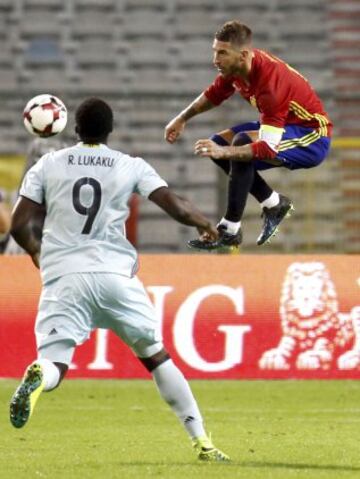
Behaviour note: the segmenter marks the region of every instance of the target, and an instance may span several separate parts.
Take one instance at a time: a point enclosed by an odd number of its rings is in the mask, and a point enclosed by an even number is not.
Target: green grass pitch
[[[212,432],[214,443],[232,457],[231,464],[207,464],[198,462],[183,428],[160,398],[151,381],[122,381],[66,380],[56,392],[42,394],[31,421],[22,429],[16,430],[10,424],[8,418],[8,402],[18,381],[1,379],[0,384],[0,479],[64,478],[68,479],[155,478],[177,479],[210,478],[283,479],[294,478],[319,479],[360,478],[360,381],[192,381],[191,385],[205,417],[208,430]]]

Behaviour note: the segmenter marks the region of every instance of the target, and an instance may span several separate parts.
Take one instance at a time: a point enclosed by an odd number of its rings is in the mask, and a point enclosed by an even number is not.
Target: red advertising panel
[[[187,378],[227,378],[231,379],[268,378],[360,378],[360,256],[284,256],[149,255],[141,256],[139,276],[149,293],[162,326],[166,347]],[[0,257],[0,377],[20,377],[26,365],[34,359],[36,354],[33,328],[41,285],[38,272],[27,257]],[[68,377],[117,378],[143,378],[149,376],[129,349],[112,333],[105,330],[96,330],[88,342],[78,348]]]

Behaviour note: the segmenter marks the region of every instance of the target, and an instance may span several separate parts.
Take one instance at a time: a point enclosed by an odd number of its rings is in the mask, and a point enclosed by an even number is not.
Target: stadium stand
[[[339,183],[341,190],[341,209],[343,240],[346,251],[357,254],[360,250],[360,165],[360,122],[358,113],[360,105],[360,61],[360,7],[359,2],[352,0],[332,0],[329,14],[329,19],[331,27],[331,47],[334,75],[335,94],[334,98],[337,128],[337,135],[343,139],[339,141],[339,147],[336,151],[336,156],[339,163]]]
[[[115,109],[117,130],[112,139],[113,145],[145,158],[180,192],[190,196],[215,222],[223,211],[225,190],[223,175],[209,162],[195,158],[192,153],[194,141],[233,124],[257,118],[253,110],[239,99],[234,98],[219,108],[193,120],[184,137],[175,147],[163,142],[163,128],[169,120],[213,79],[211,44],[214,32],[225,20],[239,17],[254,28],[256,45],[278,54],[308,77],[321,96],[336,125],[336,136],[358,139],[360,135],[358,113],[360,104],[359,87],[360,7],[356,0],[304,0],[297,2],[282,0],[229,0],[219,3],[208,0],[72,0],[0,0],[0,37],[3,47],[0,53],[0,155],[23,154],[29,141],[21,121],[22,109],[28,99],[38,93],[51,92],[61,97],[72,111],[85,96],[98,95],[109,101]],[[360,252],[360,196],[359,144],[354,141],[338,147],[320,168],[294,175],[286,171],[273,170],[266,175],[274,187],[293,196],[296,210],[292,219],[285,224],[278,239],[261,251],[254,243],[261,226],[259,206],[250,197],[244,220],[244,251],[262,253],[283,251],[292,252],[319,252]],[[173,223],[148,202],[140,202],[139,246],[141,251],[186,251],[185,241],[192,237],[194,232]],[[70,118],[65,140],[73,141],[73,119]]]

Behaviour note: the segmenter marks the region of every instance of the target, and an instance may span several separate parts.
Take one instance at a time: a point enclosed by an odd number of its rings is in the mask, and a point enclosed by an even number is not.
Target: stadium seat
[[[74,85],[80,94],[93,95],[105,96],[111,94],[115,95],[126,94],[128,90],[124,82],[121,82],[120,79],[112,67],[105,67],[105,64],[101,69],[90,67],[86,69],[77,69],[76,83]]]
[[[76,0],[76,7],[78,10],[91,9],[93,8],[104,11],[104,10],[108,11],[112,11],[116,9],[117,5],[120,4],[120,5],[124,2],[117,0]]]
[[[32,37],[47,36],[60,38],[64,34],[63,23],[65,19],[62,13],[57,12],[55,13],[47,10],[38,12],[38,11],[29,10],[24,15],[19,18],[18,30],[21,39],[27,39]]]
[[[36,95],[34,94],[40,94],[44,92],[51,91],[52,93],[61,97],[61,92],[65,92],[71,89],[72,87],[70,80],[66,72],[61,68],[56,69],[47,67],[43,68],[38,68],[31,70],[28,69],[23,71],[20,78],[22,86],[22,90],[28,94]]]
[[[167,67],[171,62],[170,50],[167,44],[162,41],[157,40],[139,39],[135,39],[130,43],[129,47],[127,60],[129,68],[138,69],[140,70],[140,74],[143,69],[150,68],[157,68],[162,69]]]
[[[239,123],[258,119],[258,112],[236,95],[220,107],[191,120],[182,137],[175,145],[170,145],[163,140],[164,126],[213,80],[217,72],[212,65],[212,41],[215,31],[227,20],[238,18],[253,28],[255,45],[277,54],[307,77],[323,99],[336,127],[335,135],[359,136],[358,112],[359,108],[359,78],[357,64],[359,46],[358,7],[355,1],[300,0],[296,2],[268,0],[235,0],[218,3],[209,0],[79,0],[66,2],[58,0],[1,0],[0,5],[0,39],[2,46],[0,53],[0,95],[2,106],[0,117],[0,152],[22,153],[28,137],[19,119],[26,100],[31,96],[50,90],[62,98],[71,112],[85,96],[97,95],[111,102],[115,116],[115,131],[110,145],[146,158],[179,192],[189,197],[215,221],[225,202],[226,181],[211,162],[197,158],[193,153],[194,141]],[[244,251],[258,253],[308,251],[339,251],[339,245],[350,252],[360,251],[360,238],[356,239],[357,204],[359,179],[356,165],[359,161],[358,150],[332,150],[328,163],[312,170],[293,172],[276,169],[264,173],[264,178],[277,190],[292,197],[296,209],[290,221],[285,222],[277,239],[262,249],[254,244],[262,225],[259,206],[253,198],[248,199],[244,220]],[[141,251],[186,251],[185,238],[193,236],[194,231],[177,225],[166,219],[160,209],[155,213],[150,202],[144,202],[142,212]],[[73,118],[69,116],[69,124],[63,137],[73,142]],[[342,225],[342,221],[349,223],[343,236],[326,224]],[[159,233],[162,228],[172,228],[169,240]],[[156,214],[162,219],[153,227],[150,218]],[[310,224],[319,226],[324,231],[310,231]],[[309,231],[301,231],[305,224]]]
[[[10,12],[14,4],[13,0],[2,0],[0,3],[0,11],[3,11],[5,13]]]
[[[166,11],[172,8],[172,2],[165,2],[162,0],[151,0],[151,3],[147,0],[122,0],[123,8],[125,12],[138,11],[146,12],[151,11]]]
[[[325,14],[322,10],[318,13],[315,11],[309,10],[306,16],[303,11],[299,10],[297,11],[291,11],[285,12],[281,15],[280,24],[281,27],[280,32],[282,38],[290,41],[306,39],[316,41],[323,41],[324,37],[326,37],[326,21]],[[305,17],[307,21],[303,21]]]
[[[180,85],[181,91],[189,95],[198,94],[208,86],[212,83],[216,74],[209,64],[209,68],[185,70],[185,69],[178,71],[179,78],[178,79],[178,85]]]
[[[178,43],[177,52],[177,56],[176,54],[179,69],[196,67],[194,68],[204,67],[207,69],[212,63],[213,56],[212,45],[209,40],[200,40],[202,39],[194,40],[189,39]]]
[[[171,115],[176,113],[176,109],[171,110],[169,107],[165,108],[159,108],[159,103],[154,100],[137,99],[137,100],[132,101],[133,108],[129,109],[126,114],[127,116],[127,124],[130,129],[138,128],[155,127],[162,133],[165,126],[171,118]]]
[[[194,154],[194,158],[182,163],[185,170],[186,179],[186,183],[190,186],[195,188],[199,185],[200,186],[206,186],[212,189],[217,190],[217,176],[218,168],[214,165],[205,160],[197,159]]]
[[[143,38],[150,39],[148,38],[163,40],[170,38],[170,33],[171,27],[168,14],[165,12],[158,12],[150,10],[149,11],[135,10],[126,13],[126,16],[121,17],[123,22],[121,30],[122,37],[125,39]]]
[[[226,0],[226,10],[232,13],[232,15],[235,14],[239,16],[243,10],[251,10],[255,13],[260,14],[266,12],[270,8],[277,8],[279,2],[272,0],[242,0],[241,4],[241,8],[239,12],[239,2],[236,0]],[[221,5],[219,10],[224,10]]]
[[[74,54],[75,63],[80,68],[101,68],[105,65],[108,68],[113,68],[115,71],[118,61],[114,46],[110,43],[102,39],[92,39],[84,38],[82,42],[75,43]]]
[[[70,32],[71,38],[78,39],[88,38],[89,40],[93,40],[96,38],[100,38],[105,39],[111,42],[114,36],[114,31],[119,28],[123,28],[121,24],[115,24],[113,16],[107,12],[102,10],[96,11],[80,10],[74,14],[70,23]]]
[[[218,27],[218,23],[214,15],[208,11],[188,11],[177,12],[176,21],[173,30],[174,39],[182,39],[191,37],[192,40],[200,38],[204,38],[211,42],[214,34]]]
[[[177,76],[174,77],[173,72],[168,70],[154,69],[144,69],[143,71],[136,73],[132,71],[132,77],[129,84],[129,92],[133,95],[170,95],[178,92]]]
[[[18,90],[18,79],[16,74],[14,70],[10,68],[3,68],[3,66],[0,70],[0,79],[1,77],[0,86],[0,93],[5,94],[15,94]]]
[[[7,44],[3,44],[1,49],[0,50],[0,67],[3,68],[9,68],[11,69],[14,65],[14,53],[11,47]]]
[[[176,9],[176,13],[183,12],[187,10],[192,12],[196,11],[197,12],[202,11],[206,13],[209,12],[213,12],[217,10],[218,6],[216,3],[211,0],[174,0],[174,8]]]
[[[45,36],[43,37],[36,37],[29,41],[23,53],[23,61],[25,65],[63,65],[65,62],[65,58],[60,46],[58,40],[50,37]]]
[[[138,245],[140,249],[145,249],[150,252],[158,252],[166,250],[172,252],[178,251],[180,246],[183,244],[179,240],[179,235],[180,225],[175,222],[169,222],[164,214],[160,216],[149,216],[142,218],[141,215],[141,203],[140,205],[140,219],[138,227]],[[160,211],[159,208],[154,205],[155,208]],[[163,232],[166,231],[166,236]]]

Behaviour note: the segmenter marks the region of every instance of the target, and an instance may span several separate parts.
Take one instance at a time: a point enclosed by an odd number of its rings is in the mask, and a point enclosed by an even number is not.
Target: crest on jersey
[[[252,95],[251,97],[250,95],[249,101],[251,105],[255,108],[257,108],[257,106],[256,99],[254,95]]]

